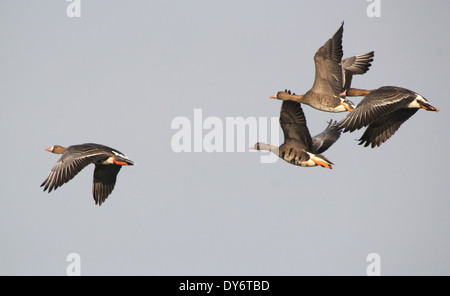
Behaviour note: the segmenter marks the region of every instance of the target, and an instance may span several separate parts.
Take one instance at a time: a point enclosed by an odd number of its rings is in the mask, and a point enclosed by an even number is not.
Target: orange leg
[[[350,112],[354,110],[354,109],[347,104],[341,103],[342,107],[343,105],[345,109]]]
[[[329,164],[325,162],[313,158],[312,160],[318,165],[322,166],[323,167],[332,169],[332,166]]]

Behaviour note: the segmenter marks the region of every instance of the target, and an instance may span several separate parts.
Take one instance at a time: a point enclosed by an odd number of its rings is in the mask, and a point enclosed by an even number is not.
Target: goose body
[[[351,132],[367,127],[363,135],[359,140],[360,145],[375,147],[379,146],[390,138],[399,129],[402,124],[412,116],[421,108],[430,111],[440,111],[431,105],[424,97],[413,91],[401,87],[391,86],[383,86],[369,93],[358,105],[355,109],[339,122],[339,126],[343,127],[343,132]]]
[[[284,136],[284,142],[280,147],[264,143],[258,142],[250,149],[262,150],[266,150],[270,151],[291,164],[306,167],[310,167],[319,165],[328,168],[332,168],[333,163],[320,153],[326,151],[340,137],[341,131],[340,127],[330,121],[329,125],[323,132],[312,138],[307,127],[306,120],[300,104],[292,101],[283,101],[280,114],[280,123]]]
[[[355,56],[342,60],[343,54],[342,46],[343,26],[343,22],[341,26],[337,31],[316,53],[314,57],[315,67],[315,78],[314,83],[311,89],[303,95],[297,95],[281,91],[275,95],[270,97],[274,99],[296,101],[310,106],[321,111],[332,112],[341,112],[350,111],[355,107],[352,103],[341,97],[347,95],[347,96],[369,92],[366,90],[353,89],[349,92],[353,75],[366,73],[369,69],[373,60],[374,51],[368,53]]]
[[[51,192],[69,181],[84,168],[91,163],[95,165],[93,180],[93,196],[96,204],[101,205],[111,193],[115,186],[117,175],[123,165],[134,165],[134,162],[122,153],[115,149],[103,145],[91,143],[86,144],[74,145],[67,148],[57,145],[55,145],[44,150],[57,154],[62,154],[61,157],[54,166],[45,180],[41,185],[45,191]]]

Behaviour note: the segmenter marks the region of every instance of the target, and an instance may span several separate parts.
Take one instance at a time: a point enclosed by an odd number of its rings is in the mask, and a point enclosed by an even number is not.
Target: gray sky
[[[381,275],[450,275],[449,163],[448,87],[450,62],[449,1],[380,1],[381,17],[369,17],[366,12],[368,1],[131,1],[81,1],[81,18],[69,18],[66,13],[67,1],[6,1],[0,0],[0,97],[0,129],[2,137],[2,206],[0,210],[0,275],[66,275],[68,253],[80,254],[82,275],[366,275],[368,253],[381,255]],[[260,153],[240,152],[202,153],[175,153],[171,147],[173,119],[182,115],[193,121],[194,109],[202,109],[203,118],[214,116],[224,121],[226,117],[278,117],[281,103],[268,97],[287,87],[299,94],[310,90],[314,77],[313,54],[345,20],[343,41],[344,57],[375,50],[375,60],[368,74],[354,77],[353,86],[368,89],[388,85],[402,86],[418,92],[440,110],[439,114],[420,110],[390,139],[378,149],[363,148],[356,143],[363,131],[344,134],[324,155],[335,163],[334,169],[296,167],[283,161],[268,164],[260,163]],[[115,190],[102,207],[96,207],[91,194],[93,166],[87,167],[71,181],[49,195],[39,186],[59,157],[43,150],[55,144],[68,146],[88,142],[100,143],[119,149],[138,164],[121,170]],[[330,119],[340,120],[345,114],[325,113],[303,106],[312,135],[322,131]]]

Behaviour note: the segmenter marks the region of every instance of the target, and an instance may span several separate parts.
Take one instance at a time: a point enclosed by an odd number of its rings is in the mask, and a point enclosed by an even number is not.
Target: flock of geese
[[[401,125],[421,108],[430,111],[439,111],[424,98],[415,92],[404,88],[393,86],[384,86],[374,90],[368,90],[351,88],[352,76],[366,73],[369,69],[373,60],[374,52],[359,55],[344,59],[342,47],[343,23],[338,30],[316,53],[314,57],[315,67],[315,80],[311,89],[303,95],[297,95],[287,90],[279,92],[270,98],[282,100],[280,116],[280,123],[284,136],[284,143],[278,147],[268,144],[257,142],[252,149],[270,151],[289,163],[305,167],[320,166],[332,169],[333,163],[321,154],[338,140],[342,132],[351,132],[367,127],[364,133],[359,140],[361,145],[374,147],[379,146],[387,140],[398,130]],[[67,148],[57,145],[44,150],[57,154],[62,154],[41,186],[46,191],[50,192],[68,182],[84,168],[90,164],[95,164],[93,180],[93,196],[96,204],[101,205],[112,192],[115,185],[117,176],[122,166],[134,165],[133,161],[117,150],[100,144],[89,143],[78,145],[74,145]],[[350,112],[341,122],[331,121],[323,132],[313,137],[309,133],[305,116],[300,104],[306,104],[318,110],[329,112]],[[346,98],[350,96],[365,96],[357,106]]]
[[[270,151],[289,163],[305,167],[318,166],[332,168],[333,163],[321,154],[336,142],[340,136],[341,132],[352,132],[367,127],[359,140],[360,145],[375,147],[379,146],[389,139],[400,127],[407,120],[421,108],[430,111],[440,111],[428,102],[424,97],[413,91],[398,86],[383,86],[374,90],[370,90],[351,88],[352,75],[365,74],[369,69],[375,53],[371,52],[343,59],[342,40],[344,23],[338,30],[323,46],[319,48],[314,57],[315,67],[315,79],[312,88],[303,95],[296,95],[288,91],[281,91],[269,98],[283,100],[280,115],[280,123],[284,136],[284,142],[280,147],[258,142],[251,149]],[[318,110],[329,112],[350,112],[339,122],[330,122],[328,126],[321,134],[311,137],[306,122],[305,116],[300,104],[306,104]],[[357,106],[347,99],[347,96],[365,96]]]

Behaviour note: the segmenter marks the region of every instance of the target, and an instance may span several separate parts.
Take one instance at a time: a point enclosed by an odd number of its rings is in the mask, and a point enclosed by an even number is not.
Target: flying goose
[[[63,154],[57,162],[41,186],[50,193],[54,189],[56,189],[69,181],[84,168],[91,163],[95,164],[93,180],[93,196],[96,204],[101,205],[113,190],[115,185],[117,176],[122,166],[127,165],[134,165],[134,162],[122,153],[115,149],[100,144],[86,143],[88,144],[74,145],[67,148],[57,145],[44,149],[47,151],[57,154]]]
[[[357,107],[342,120],[337,124],[343,128],[343,132],[352,132],[363,127],[367,127],[364,133],[359,140],[359,144],[366,147],[370,145],[372,148],[379,146],[390,138],[399,129],[402,124],[412,116],[421,108],[430,111],[434,111],[438,112],[439,110],[431,105],[424,97],[413,91],[401,87],[391,86],[383,86],[371,92],[361,100]]]
[[[342,60],[343,55],[342,44],[343,28],[344,22],[337,31],[316,53],[314,57],[315,67],[315,80],[311,89],[303,95],[288,94],[286,91],[281,91],[269,98],[275,99],[296,101],[310,106],[316,109],[329,112],[339,112],[352,111],[355,106],[342,97],[349,96],[359,96],[367,94],[371,90],[355,89],[351,89],[350,86],[353,75],[366,73],[369,69],[374,56],[374,51],[368,53],[355,56]]]
[[[284,134],[284,143],[278,147],[269,144],[258,142],[250,149],[262,150],[266,150],[270,151],[289,163],[305,167],[320,166],[332,169],[333,163],[324,156],[320,154],[328,149],[340,137],[341,129],[337,124],[330,121],[326,129],[321,133],[312,138],[307,127],[306,120],[300,103],[289,101],[283,101],[280,114],[280,124]]]

